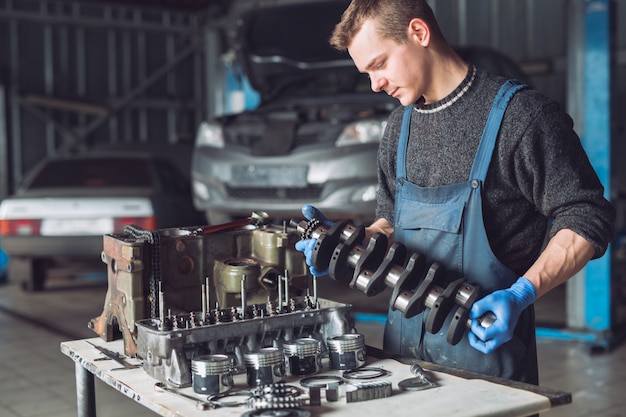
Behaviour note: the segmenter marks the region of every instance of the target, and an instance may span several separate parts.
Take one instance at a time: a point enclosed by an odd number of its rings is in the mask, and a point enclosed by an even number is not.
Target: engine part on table
[[[201,306],[231,306],[246,304],[262,303],[269,297],[274,300],[279,289],[285,293],[284,285],[279,285],[280,276],[284,275],[293,295],[301,295],[309,286],[309,277],[305,261],[294,246],[298,239],[298,231],[286,225],[269,224],[263,215],[219,225],[163,229],[150,231],[131,225],[125,227],[123,233],[103,235],[102,261],[107,265],[108,285],[102,313],[87,325],[106,342],[123,337],[125,354],[133,358],[136,354],[137,321],[146,319],[178,316],[201,311]],[[280,299],[277,309],[288,308],[288,300]]]
[[[143,369],[155,379],[177,387],[191,384],[190,362],[193,358],[208,354],[225,354],[232,358],[234,368],[245,372],[246,366],[245,354],[270,346],[281,349],[285,342],[305,337],[323,341],[338,335],[354,333],[354,322],[350,314],[352,306],[319,298],[314,309],[308,295],[290,298],[291,308],[278,312],[275,307],[276,303],[270,302],[264,304],[248,306],[249,310],[259,312],[245,319],[233,319],[230,308],[210,310],[205,317],[202,312],[192,312],[187,315],[165,316],[163,320],[173,325],[163,327],[161,319],[147,319],[136,322],[137,332],[137,357],[143,359]],[[284,358],[281,353],[281,363],[284,368]],[[236,308],[238,316],[242,316],[241,311]],[[322,344],[323,352],[328,348]]]
[[[390,397],[392,394],[392,385],[391,381],[368,381],[360,383],[347,385],[346,390],[346,400],[348,403],[365,401],[382,398]]]
[[[260,409],[296,409],[308,405],[308,401],[304,398],[284,397],[273,397],[269,398],[265,397],[254,397],[248,400],[247,405],[249,408]]]
[[[301,397],[303,390],[293,385],[282,383],[276,383],[257,387],[253,392],[254,396],[248,400],[247,405],[249,408],[262,409],[285,409],[298,408],[307,405],[311,405],[307,398]]]
[[[86,342],[93,346],[99,351],[105,355],[105,358],[101,359],[109,359],[113,360],[122,366],[122,368],[117,368],[111,369],[111,371],[127,369],[134,369],[142,366],[140,365],[134,365],[127,362],[119,353],[95,344],[89,341]],[[94,359],[97,361],[98,359]]]
[[[309,405],[312,406],[317,406],[321,405],[321,388],[319,387],[315,387],[311,386],[313,387],[309,387]]]
[[[328,383],[325,392],[325,396],[326,400],[330,402],[334,402],[338,401],[339,397],[339,386],[340,384],[336,382],[330,382],[332,383]]]
[[[431,380],[427,375],[423,368],[417,363],[412,363],[410,369],[411,373],[415,375],[415,377],[406,379],[399,382],[398,385],[401,390],[408,391],[418,391],[438,387],[439,385]]]
[[[307,377],[300,380],[300,385],[306,388],[326,388],[330,384],[339,384],[339,385],[344,383],[344,379],[340,376],[328,375],[320,375],[318,376]]]
[[[300,338],[283,343],[283,347],[286,359],[288,375],[297,376],[309,375],[317,373],[322,367],[321,354],[321,342],[313,338]]]
[[[412,252],[403,266],[408,253],[406,247],[402,244],[395,242],[389,246],[387,237],[381,233],[374,233],[365,248],[362,243],[365,233],[365,226],[356,226],[349,220],[334,223],[329,229],[320,226],[318,219],[298,221],[291,220],[291,224],[301,233],[301,239],[317,238],[311,258],[314,267],[321,271],[328,267],[330,277],[340,281],[352,275],[349,285],[360,290],[369,296],[376,295],[388,287],[393,289],[390,301],[390,309],[401,311],[405,317],[410,318],[428,309],[425,328],[429,332],[434,334],[440,331],[446,319],[456,306],[454,315],[446,336],[448,343],[455,345],[460,341],[469,326],[469,310],[480,294],[480,287],[466,282],[462,277],[447,283],[444,288],[439,286],[441,281],[445,279],[445,270],[439,262],[433,262],[428,266],[424,255],[418,252]],[[494,317],[491,313],[481,319],[481,324],[486,327],[493,323]]]
[[[242,417],[310,417],[311,415],[310,411],[299,409],[259,409],[246,412],[247,413],[242,414]]]
[[[437,387],[439,385],[423,379],[422,377],[416,376],[417,377],[408,378],[401,381],[398,384],[399,389],[406,391],[418,391]]]
[[[354,333],[349,334],[344,334],[332,337],[327,340],[331,368],[337,370],[349,370],[361,367],[365,364],[367,358],[364,338],[362,334]]]
[[[188,395],[177,390],[169,387],[163,383],[158,382],[154,384],[155,391],[160,392],[167,392],[172,394],[177,395],[190,400],[194,402],[197,409],[202,410],[207,410],[216,407],[209,402],[202,401],[190,395]]]
[[[285,367],[284,354],[282,348],[272,347],[264,347],[257,351],[244,353],[248,386],[253,387],[283,382],[286,374]]]
[[[319,389],[320,391],[323,387],[325,390],[326,401],[337,401],[339,393],[339,386],[344,383],[344,379],[338,376],[328,375],[323,375],[319,376],[316,376],[304,378],[300,380],[300,385],[310,390],[310,395],[311,405],[317,404],[318,406],[321,402],[320,395]]]
[[[322,369],[322,345],[320,341],[309,337],[303,337],[301,338],[283,343],[283,348],[285,352],[285,359],[287,363],[287,374],[295,376],[311,375]]]
[[[344,371],[342,375],[344,379],[373,379],[387,376],[391,373],[383,368],[373,367],[362,367],[360,368]]]
[[[268,398],[275,397],[298,397],[303,394],[303,390],[297,386],[285,383],[274,383],[272,384],[262,385],[257,387],[253,392],[256,397],[264,397]]]
[[[254,395],[251,391],[241,390],[236,391],[231,391],[216,395],[208,396],[207,400],[212,406],[216,408],[221,407],[226,408],[243,406],[247,404],[248,402]]]
[[[213,395],[225,392],[231,389],[234,385],[231,367],[231,360],[227,355],[219,354],[214,354],[210,355],[202,355],[191,360],[192,384],[194,392],[207,395]]]

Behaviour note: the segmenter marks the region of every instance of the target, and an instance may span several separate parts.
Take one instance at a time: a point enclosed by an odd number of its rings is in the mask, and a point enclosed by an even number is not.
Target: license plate
[[[41,224],[40,234],[43,236],[78,236],[99,235],[113,233],[113,218],[99,218],[97,219],[44,219]]]
[[[244,186],[273,187],[307,187],[307,167],[294,165],[275,165],[269,166],[247,165],[241,166],[233,166],[231,172],[233,185]]]

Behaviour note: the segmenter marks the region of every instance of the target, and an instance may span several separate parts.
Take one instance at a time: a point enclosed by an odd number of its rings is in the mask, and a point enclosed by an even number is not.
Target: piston
[[[211,395],[220,394],[229,390],[233,385],[233,380],[231,370],[230,358],[226,355],[220,354],[212,354],[208,355],[203,355],[191,360],[192,377],[193,391],[200,394]]]
[[[358,333],[351,333],[337,336],[327,339],[331,368],[338,370],[348,370],[357,368],[363,366],[366,360],[366,356],[365,341],[363,335]]]
[[[321,343],[317,339],[311,338],[300,338],[293,341],[285,342],[283,346],[287,364],[287,371],[289,375],[298,376],[316,374],[321,368]]]
[[[248,353],[244,354],[244,358],[247,372],[247,382],[249,387],[256,387],[275,383],[283,381],[285,376],[285,363],[283,355],[283,350],[275,347],[265,347],[256,352]]]

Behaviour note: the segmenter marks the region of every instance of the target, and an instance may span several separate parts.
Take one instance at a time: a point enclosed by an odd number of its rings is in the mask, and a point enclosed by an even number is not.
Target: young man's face
[[[359,71],[368,74],[371,80],[371,89],[376,92],[383,91],[396,98],[405,106],[410,105],[419,99],[424,94],[425,82],[425,70],[424,48],[409,35],[409,43],[399,44],[390,39],[383,39],[377,33],[374,20],[365,21],[360,31],[356,34],[348,48],[349,53]]]

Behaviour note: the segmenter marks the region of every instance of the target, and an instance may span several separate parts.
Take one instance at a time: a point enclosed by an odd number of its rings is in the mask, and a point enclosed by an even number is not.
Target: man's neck
[[[432,81],[431,85],[432,87],[427,94],[423,96],[424,104],[430,104],[441,100],[450,94],[462,83],[466,76],[468,71],[468,64],[459,56],[454,51],[451,47],[446,46],[442,52],[438,54],[434,64],[431,70]]]

